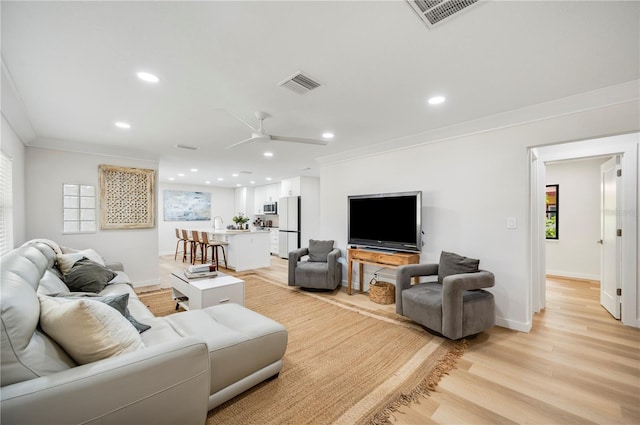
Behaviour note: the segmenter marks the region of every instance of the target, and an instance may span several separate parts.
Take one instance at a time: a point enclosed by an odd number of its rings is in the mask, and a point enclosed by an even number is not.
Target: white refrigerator
[[[288,197],[280,198],[278,206],[279,222],[279,256],[282,258],[288,258],[289,252],[300,247],[300,196]]]

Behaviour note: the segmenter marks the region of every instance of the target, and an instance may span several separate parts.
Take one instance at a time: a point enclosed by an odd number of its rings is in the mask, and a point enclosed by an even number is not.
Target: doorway
[[[603,296],[602,306],[616,319],[620,319],[619,297],[616,296],[616,286],[619,282],[617,274],[619,250],[615,239],[615,224],[617,213],[617,204],[615,203],[616,171],[619,160],[618,156],[602,156],[545,162],[546,190],[546,209],[545,213],[546,229],[546,268],[547,286],[550,280],[569,281],[578,288],[582,286],[598,289]],[[602,169],[607,164],[608,174],[614,179],[612,188],[603,186]],[[603,223],[603,194],[607,194],[606,201],[613,200],[613,204],[607,203],[605,209],[608,213]],[[603,232],[603,224],[614,227]],[[602,235],[609,235],[605,244]]]
[[[620,155],[621,166],[623,170],[621,178],[622,188],[620,195],[621,214],[618,214],[623,235],[620,239],[620,273],[619,278],[622,294],[620,298],[622,306],[621,317],[622,323],[629,326],[640,327],[637,317],[638,307],[636,302],[638,293],[637,266],[638,251],[637,244],[638,217],[636,208],[638,195],[638,143],[640,133],[630,134],[534,148],[530,148],[530,212],[531,216],[530,229],[531,269],[530,273],[531,295],[531,315],[544,309],[546,296],[546,264],[545,211],[546,163],[561,161]]]

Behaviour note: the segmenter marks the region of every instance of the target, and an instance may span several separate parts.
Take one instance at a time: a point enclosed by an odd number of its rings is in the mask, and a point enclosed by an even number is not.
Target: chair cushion
[[[442,284],[445,277],[457,274],[478,272],[479,268],[479,260],[466,257],[454,253],[442,251],[441,253],[438,271],[438,283]]]
[[[328,254],[333,250],[334,240],[317,240],[309,239],[309,262],[327,262],[327,258]]]

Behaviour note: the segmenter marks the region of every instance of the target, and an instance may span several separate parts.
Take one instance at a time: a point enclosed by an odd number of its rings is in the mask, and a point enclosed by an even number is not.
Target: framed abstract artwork
[[[211,194],[207,192],[198,192],[167,190],[163,190],[164,221],[206,221],[211,220]]]

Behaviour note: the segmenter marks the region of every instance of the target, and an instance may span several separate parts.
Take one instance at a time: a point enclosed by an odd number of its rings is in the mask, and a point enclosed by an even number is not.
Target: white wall
[[[63,235],[62,196],[62,183],[75,183],[98,186],[98,165],[103,164],[118,166],[151,169],[157,170],[158,166],[157,162],[62,151],[40,148],[26,147],[26,239],[41,238],[51,239],[61,245],[78,249],[91,248],[108,260],[122,262],[127,273],[136,286],[157,283],[159,270],[158,247],[158,225],[150,229],[100,230],[91,234],[83,234]],[[158,223],[158,213],[155,219]]]
[[[600,246],[596,242],[600,237],[600,165],[610,158],[599,158],[595,159],[565,161],[546,164],[546,184],[559,184],[559,240],[546,240],[546,274],[575,278],[600,280]]]
[[[315,177],[300,176],[301,210],[301,247],[307,247],[310,239],[320,239],[320,180]]]
[[[8,122],[2,114],[1,125],[1,143],[0,147],[4,153],[12,159],[12,177],[13,199],[13,242],[14,247],[22,245],[26,240],[25,201],[25,146],[13,130]]]
[[[159,188],[159,210],[158,221],[159,243],[159,255],[175,254],[177,240],[175,236],[175,228],[191,230],[213,230],[213,218],[216,216],[222,216],[225,228],[228,224],[233,224],[232,217],[236,214],[234,205],[235,199],[235,190],[232,188],[225,188],[208,186],[167,184],[162,183]],[[174,190],[198,192],[207,192],[211,194],[211,220],[207,221],[165,221],[163,208],[164,202],[164,190]]]
[[[480,267],[492,271],[496,277],[496,286],[490,290],[495,294],[497,324],[514,329],[528,331],[532,324],[529,237],[529,208],[528,147],[574,140],[590,139],[603,135],[638,131],[638,102],[635,101],[465,136],[453,137],[441,143],[436,142],[363,158],[323,164],[321,168],[321,208],[323,237],[336,240],[339,247],[344,250],[347,242],[347,196],[353,194],[423,190],[422,220],[425,234],[421,262],[437,262],[441,251],[445,250],[480,259]],[[517,229],[507,229],[507,217],[515,217]],[[347,274],[345,265],[343,277],[346,285]]]

